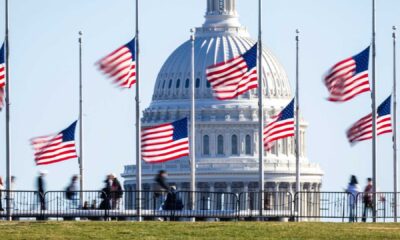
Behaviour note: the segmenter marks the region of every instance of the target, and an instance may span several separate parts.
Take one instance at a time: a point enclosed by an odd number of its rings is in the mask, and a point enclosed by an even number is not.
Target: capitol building
[[[196,151],[196,187],[198,191],[235,192],[259,191],[258,136],[258,96],[256,88],[232,100],[221,101],[214,98],[212,90],[205,76],[206,68],[213,64],[221,62],[242,54],[257,42],[250,36],[245,27],[240,24],[236,7],[236,0],[208,0],[204,24],[195,30],[195,67],[196,125],[195,143]],[[144,110],[142,121],[143,127],[169,122],[190,116],[191,94],[191,41],[189,40],[178,47],[167,59],[159,72],[154,88],[151,104]],[[265,153],[265,191],[295,192],[295,147],[293,138],[286,138],[278,141],[271,150]],[[293,96],[289,80],[283,67],[269,49],[263,48],[263,92],[266,120],[278,113],[292,100]],[[158,164],[148,164],[143,162],[142,169],[143,190],[152,190],[154,186],[154,178],[160,169],[167,170],[169,183],[177,185],[178,190],[190,190],[190,164],[188,156],[177,160]],[[306,143],[307,123],[303,118],[300,123],[300,149],[301,187],[302,191],[320,191],[323,172],[318,164],[312,163],[307,158]],[[135,165],[124,166],[123,178],[125,190],[136,190]]]

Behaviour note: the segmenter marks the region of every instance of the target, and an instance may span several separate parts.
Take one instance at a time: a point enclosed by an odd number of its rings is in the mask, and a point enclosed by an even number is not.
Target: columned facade
[[[245,27],[240,25],[236,8],[236,0],[206,0],[207,5],[204,25],[196,29],[195,52],[195,70],[196,118],[195,142],[196,150],[196,185],[198,191],[224,192],[231,192],[236,193],[258,191],[258,185],[258,96],[257,91],[254,89],[232,100],[220,101],[214,98],[210,85],[207,81],[205,73],[208,66],[230,59],[244,53],[257,42],[249,36]],[[155,85],[151,105],[143,111],[142,123],[144,127],[173,121],[190,116],[190,92],[191,88],[190,75],[191,43],[187,40],[170,55],[160,70]],[[265,152],[265,189],[272,192],[288,192],[294,195],[295,179],[295,147],[293,138],[287,138],[277,142],[270,151]],[[262,98],[265,97],[265,119],[269,119],[283,109],[293,98],[289,80],[283,67],[271,51],[265,48],[262,55],[263,67],[262,71],[264,86]],[[169,174],[169,181],[175,184],[179,190],[190,190],[190,170],[189,159],[185,157],[174,161],[160,164],[143,164],[143,189],[153,189],[154,177],[160,169],[165,169]],[[300,157],[302,189],[306,191],[316,191],[320,189],[323,173],[318,164],[311,163],[307,158],[306,145],[306,136],[308,124],[305,120],[301,118],[300,127]],[[125,189],[134,189],[135,183],[135,166],[127,165],[123,173]],[[270,195],[269,205],[283,200],[275,195]]]

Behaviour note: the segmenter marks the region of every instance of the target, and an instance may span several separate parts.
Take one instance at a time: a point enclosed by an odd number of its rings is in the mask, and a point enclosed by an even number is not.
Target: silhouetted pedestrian
[[[119,209],[119,204],[121,199],[123,195],[123,190],[121,185],[115,174],[111,174],[112,181],[111,190],[111,208],[114,209]]]
[[[100,197],[102,200],[99,207],[101,209],[109,209],[111,208],[110,201],[111,189],[112,183],[112,179],[110,175],[107,175],[105,182],[104,180],[105,186],[102,190]]]
[[[77,209],[79,200],[78,197],[78,187],[77,185],[79,177],[77,175],[73,175],[75,176],[72,176],[71,181],[66,190],[66,197],[71,203],[71,208],[73,208]]]
[[[45,188],[46,190],[45,183],[45,179],[44,179],[47,174],[47,171],[43,170],[44,171],[40,171],[40,173],[38,177],[37,182],[38,196],[40,204],[41,210],[46,210],[45,195]]]
[[[156,184],[155,186],[154,193],[155,199],[158,199],[159,205],[160,203],[159,210],[162,210],[163,208],[163,203],[165,202],[166,198],[166,193],[170,191],[170,187],[168,183],[167,182],[167,177],[168,175],[166,171],[164,170],[160,170],[158,174],[156,175],[155,180]]]
[[[363,197],[363,212],[362,221],[365,222],[366,222],[368,211],[369,210],[373,211],[373,183],[371,178],[368,178],[367,181],[367,185],[364,190]]]

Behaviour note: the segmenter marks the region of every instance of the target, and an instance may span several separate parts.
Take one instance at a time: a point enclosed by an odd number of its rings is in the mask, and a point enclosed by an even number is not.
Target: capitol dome
[[[211,88],[206,79],[205,71],[208,66],[224,61],[244,53],[257,42],[249,36],[247,29],[240,25],[236,7],[236,0],[207,0],[207,8],[204,24],[195,30],[195,80],[196,128],[195,132],[196,150],[196,175],[197,189],[207,191],[229,191],[238,192],[243,191],[258,190],[258,96],[256,88],[232,100],[222,101],[215,99]],[[173,121],[190,116],[191,72],[191,43],[189,39],[178,47],[167,59],[160,70],[156,81],[150,106],[143,111],[142,126],[150,126]],[[271,150],[265,153],[265,190],[294,192],[295,184],[295,150],[293,138],[286,138],[278,141]],[[275,56],[268,49],[263,48],[263,74],[265,106],[265,119],[269,119],[287,105],[293,97],[289,81],[286,72]],[[160,164],[149,164],[143,163],[142,171],[143,189],[152,189],[154,176],[159,170],[164,169],[168,171],[170,181],[176,184],[179,190],[189,190],[190,176],[189,159],[185,157],[180,159]],[[307,124],[303,119],[300,124],[300,159],[302,176],[301,181],[302,190],[320,190],[323,173],[318,164],[310,163],[307,157],[305,138]],[[124,185],[127,190],[135,190],[135,165],[128,165],[122,175],[125,179]]]

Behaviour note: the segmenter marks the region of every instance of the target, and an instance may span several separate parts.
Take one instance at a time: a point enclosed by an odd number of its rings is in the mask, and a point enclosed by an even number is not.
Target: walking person
[[[371,210],[372,213],[373,209],[373,183],[371,178],[368,178],[367,181],[367,185],[364,190],[363,197],[363,212],[362,221],[365,222],[366,222],[367,217],[368,213],[368,210]]]
[[[154,193],[155,201],[159,203],[159,210],[163,210],[163,206],[166,199],[166,194],[170,191],[170,187],[168,183],[167,182],[167,177],[168,175],[166,171],[164,170],[160,170],[158,174],[156,175],[155,180],[156,183],[154,191],[156,191]]]
[[[4,211],[2,203],[3,197],[2,199],[3,193],[2,195],[4,188],[4,183],[2,178],[0,175],[0,211]]]
[[[120,201],[123,195],[123,190],[121,185],[115,174],[111,174],[112,181],[111,190],[111,208],[114,209],[119,209],[119,207]]]
[[[37,181],[38,197],[41,209],[42,210],[46,210],[45,195],[45,179],[44,179],[47,174],[47,171],[43,170],[44,171],[40,171]]]
[[[69,201],[70,199],[70,208],[73,209],[78,209],[78,205],[79,201],[78,196],[78,181],[79,177],[77,175],[73,175],[75,176],[72,176],[71,181],[66,190],[66,197]]]
[[[357,180],[356,176],[352,175],[350,179],[350,181],[346,190],[347,193],[349,193],[348,199],[349,207],[349,222],[356,222],[355,210],[356,204],[357,195],[361,190],[358,184],[358,180]]]
[[[112,178],[111,175],[107,175],[105,182],[104,180],[105,186],[102,190],[100,197],[103,200],[100,202],[99,209],[108,210],[111,208],[110,199],[112,182]]]

